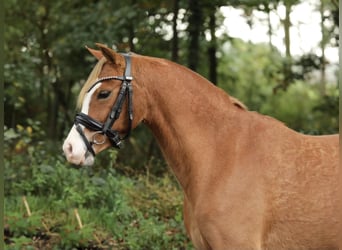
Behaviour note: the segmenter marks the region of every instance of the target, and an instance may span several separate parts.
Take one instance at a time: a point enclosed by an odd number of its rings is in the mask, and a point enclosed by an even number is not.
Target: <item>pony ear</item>
[[[92,49],[87,46],[85,46],[88,51],[96,58],[99,60],[103,57],[103,55],[101,51],[99,50]]]
[[[110,62],[114,64],[121,65],[123,62],[123,58],[117,53],[116,52],[109,48],[105,45],[100,43],[96,43],[96,45],[100,50],[105,58],[106,58],[108,62]]]

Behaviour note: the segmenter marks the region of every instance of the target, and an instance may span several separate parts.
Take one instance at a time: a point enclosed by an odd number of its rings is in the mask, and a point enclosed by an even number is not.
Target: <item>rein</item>
[[[133,101],[132,103],[133,90],[131,82],[134,79],[131,75],[131,57],[125,53],[124,56],[126,64],[125,71],[123,76],[110,76],[101,78],[94,83],[88,90],[87,93],[99,83],[103,81],[110,80],[118,80],[122,81],[120,90],[118,94],[117,98],[105,122],[103,123],[97,121],[86,114],[81,112],[76,114],[74,123],[78,132],[83,140],[89,152],[95,157],[95,152],[92,146],[97,145],[103,144],[105,141],[105,135],[109,140],[114,148],[121,148],[122,142],[125,139],[129,136],[132,128],[133,114]],[[125,98],[128,102],[128,130],[127,134],[123,137],[121,137],[118,131],[111,129],[116,120],[118,119],[121,113],[123,105]],[[88,140],[85,135],[83,129],[81,125],[92,131],[96,132],[92,137],[91,141]]]

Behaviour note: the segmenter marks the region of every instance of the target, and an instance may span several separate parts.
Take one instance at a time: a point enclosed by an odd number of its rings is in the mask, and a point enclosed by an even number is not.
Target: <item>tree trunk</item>
[[[324,96],[326,93],[326,60],[325,55],[326,39],[324,23],[325,19],[324,14],[324,1],[321,1],[320,7],[321,21],[321,27],[322,39],[320,44],[322,53],[321,58],[320,78],[321,85],[320,83],[320,88],[322,96]]]
[[[292,65],[292,60],[290,44],[290,31],[291,23],[290,16],[292,4],[288,1],[285,1],[285,19],[283,20],[284,32],[285,53],[286,61],[285,60],[284,71],[284,79],[282,89],[286,90],[292,80],[292,69],[291,71]]]
[[[272,29],[271,14],[270,15],[271,11],[269,6],[269,2],[268,5],[266,2],[265,6],[267,14],[268,33],[269,41],[269,46],[271,51],[275,50],[274,49],[272,42],[272,36],[273,34]]]
[[[178,55],[179,47],[178,34],[177,25],[179,6],[179,0],[174,0],[173,10],[173,14],[172,27],[173,31],[172,46],[171,56],[171,60],[175,62],[178,62]]]
[[[284,39],[286,52],[286,57],[287,59],[291,59],[290,39],[290,32],[291,22],[290,18],[291,8],[292,5],[286,1],[285,2],[285,10],[284,29]]]
[[[134,20],[130,20],[128,26],[128,33],[129,39],[128,43],[129,47],[129,51],[135,51],[134,38],[135,38],[134,25]],[[137,7],[135,6],[136,4],[136,0],[132,0],[132,3],[131,1],[133,8]]]
[[[190,13],[189,20],[188,32],[189,36],[188,63],[189,68],[195,71],[196,71],[198,67],[199,57],[199,53],[200,49],[199,42],[203,24],[203,18],[201,6],[200,7],[199,1],[195,0],[189,0],[189,9]]]
[[[56,95],[53,84],[54,84],[50,79],[50,75],[53,75],[52,70],[52,65],[53,65],[51,56],[49,52],[51,46],[48,34],[43,31],[49,26],[50,10],[50,6],[45,4],[46,13],[42,17],[40,21],[40,34],[38,42],[41,46],[40,57],[41,61],[40,70],[40,74],[42,77],[42,83],[44,90],[43,89],[44,94],[42,97],[42,103],[46,102],[46,132],[47,138],[52,139],[56,138],[57,115],[57,111],[58,107],[56,107],[57,104]],[[47,99],[43,99],[45,95]]]
[[[215,14],[216,10],[214,6],[213,5],[209,18],[209,27],[211,36],[211,40],[208,48],[209,66],[209,80],[215,85],[217,85],[217,60],[216,56],[217,46],[217,41],[215,33],[216,29],[216,19]]]

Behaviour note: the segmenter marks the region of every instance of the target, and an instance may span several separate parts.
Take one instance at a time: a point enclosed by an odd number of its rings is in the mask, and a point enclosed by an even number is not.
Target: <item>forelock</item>
[[[77,101],[77,109],[80,110],[81,110],[83,101],[85,96],[85,95],[91,86],[95,83],[98,78],[103,66],[106,61],[106,60],[103,56],[94,67],[89,76],[87,80],[83,86],[79,94]]]

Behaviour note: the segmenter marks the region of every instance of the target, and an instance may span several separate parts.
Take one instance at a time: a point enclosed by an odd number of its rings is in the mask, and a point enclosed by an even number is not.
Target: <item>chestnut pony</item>
[[[307,136],[293,131],[275,119],[247,110],[239,101],[231,97],[202,77],[186,68],[166,60],[133,54],[127,55],[120,54],[101,44],[97,44],[99,50],[87,49],[99,60],[81,91],[78,102],[81,113],[76,115],[75,123],[64,143],[63,150],[68,161],[75,164],[88,165],[93,163],[95,154],[111,146],[120,147],[121,140],[128,136],[130,130],[142,122],[150,129],[157,140],[168,163],[172,169],[184,192],[184,219],[186,230],[196,249],[241,250],[277,250],[338,249],[338,245],[341,213],[339,190],[339,135]]]

